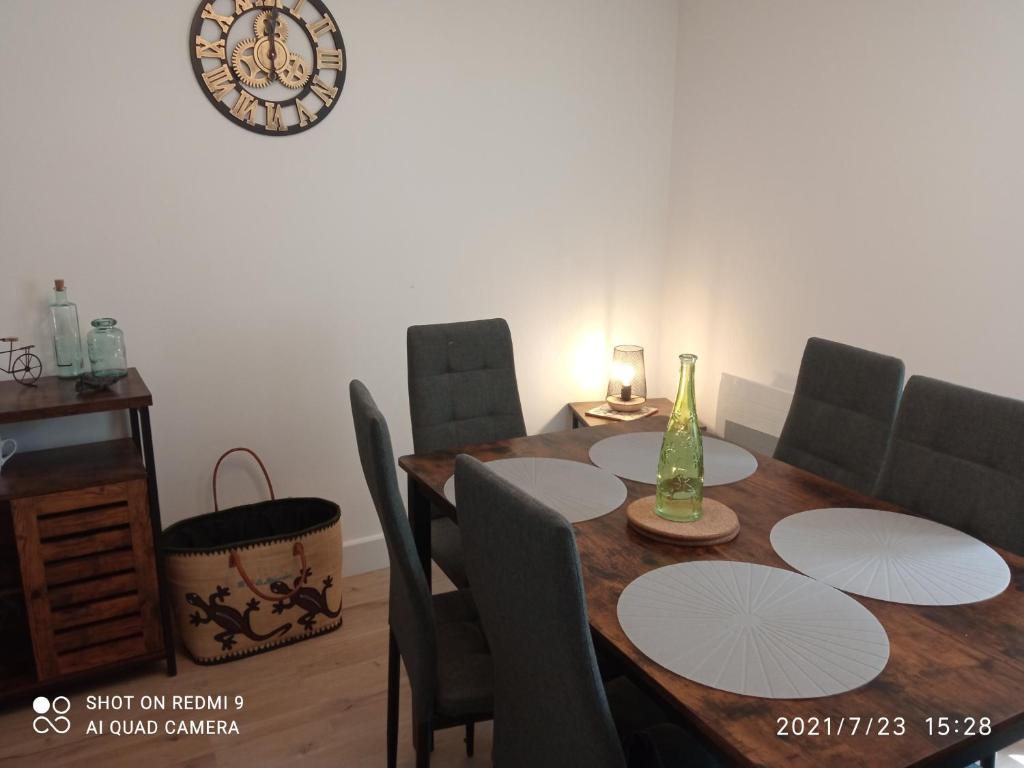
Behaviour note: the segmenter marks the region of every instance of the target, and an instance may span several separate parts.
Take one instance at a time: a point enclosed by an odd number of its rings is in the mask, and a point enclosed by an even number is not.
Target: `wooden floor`
[[[158,768],[177,766],[193,768],[221,767],[258,768],[296,764],[337,768],[378,767],[385,766],[385,731],[388,570],[347,578],[344,584],[344,627],[333,633],[225,665],[203,668],[180,655],[178,677],[168,678],[159,664],[148,671],[99,685],[84,685],[64,693],[72,699],[71,730],[67,735],[37,735],[31,727],[35,714],[28,705],[0,711],[0,766],[29,766],[36,768],[123,766]],[[237,719],[240,735],[120,736],[84,734],[89,719],[156,719],[161,725],[175,713],[102,713],[86,711],[86,696],[90,694],[166,695],[244,695],[246,707],[236,714],[210,715]],[[462,728],[437,732],[432,763],[437,768],[490,765],[491,724],[478,724],[475,758],[465,757]],[[399,765],[414,766],[407,689],[403,679]],[[178,715],[198,720],[207,718],[195,713]],[[439,590],[445,589],[443,578],[434,577]]]
[[[35,714],[28,705],[0,711],[0,766],[47,768],[110,766],[203,768],[212,767],[260,768],[298,764],[311,767],[354,768],[385,766],[385,728],[388,571],[384,570],[345,579],[344,626],[337,632],[226,665],[203,668],[180,656],[178,677],[168,679],[160,667],[100,685],[90,685],[63,692],[71,698],[71,731],[66,735],[36,735],[31,728]],[[84,734],[89,719],[157,719],[160,724],[174,714],[88,712],[85,699],[88,694],[155,695],[244,695],[246,704],[238,714],[219,715],[236,718],[241,734],[216,736],[100,736]],[[462,728],[437,733],[432,764],[436,768],[488,766],[491,743],[491,724],[478,724],[475,758],[465,757]],[[407,687],[403,680],[399,765],[413,766]],[[999,768],[1024,767],[1024,742],[1000,754]],[[435,591],[450,588],[435,569]]]

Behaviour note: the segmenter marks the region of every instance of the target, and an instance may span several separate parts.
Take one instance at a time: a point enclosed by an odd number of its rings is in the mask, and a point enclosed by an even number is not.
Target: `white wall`
[[[805,337],[819,334],[903,356],[911,370],[1024,397],[1024,361],[1016,352],[1021,319],[1024,98],[1024,6],[1015,0],[932,0],[724,2],[709,0],[573,0],[521,3],[329,1],[346,37],[351,69],[341,104],[323,125],[298,137],[272,140],[233,127],[209,105],[192,76],[185,41],[195,1],[96,3],[12,4],[0,29],[0,59],[6,78],[0,124],[0,330],[46,345],[45,304],[52,277],[66,277],[83,316],[115,315],[126,331],[130,355],[155,392],[154,423],[165,523],[208,510],[211,463],[224,448],[246,443],[264,453],[282,494],[318,494],[341,502],[351,542],[379,536],[355,457],[346,390],[350,377],[365,379],[391,421],[398,453],[410,451],[403,334],[408,324],[504,315],[512,325],[529,430],[564,426],[566,400],[601,396],[610,345],[632,341],[647,346],[651,394],[673,393],[675,352],[697,352],[702,418],[713,424],[721,374],[791,390]],[[32,447],[105,432],[108,420],[95,419],[38,431],[4,428]],[[239,462],[224,477],[228,503],[253,499],[256,477]],[[647,277],[642,287],[616,280],[622,260]],[[348,562],[369,568],[382,550],[371,546]],[[277,170],[273,190],[265,183],[268,162]]]
[[[0,335],[15,334],[45,346],[45,306],[52,277],[64,277],[87,325],[92,316],[114,315],[126,332],[130,362],[140,368],[155,394],[154,427],[165,524],[209,509],[211,465],[222,450],[240,443],[263,453],[282,494],[317,494],[340,501],[350,541],[379,535],[355,454],[347,392],[350,378],[364,378],[389,417],[398,453],[411,451],[405,376],[405,328],[411,324],[505,315],[513,329],[523,401],[530,430],[566,424],[559,410],[569,400],[603,395],[603,368],[614,342],[645,343],[656,362],[659,310],[649,291],[622,287],[611,278],[622,259],[644,274],[655,274],[665,255],[677,8],[674,0],[578,0],[483,3],[466,0],[327,0],[344,33],[351,65],[341,103],[322,125],[300,136],[274,140],[233,126],[210,106],[193,77],[185,43],[196,0],[94,3],[9,3],[0,30],[0,67],[5,71],[0,128]],[[254,477],[239,464],[224,477],[228,503],[254,498]],[[43,434],[16,431],[34,446],[59,438],[53,428]]]
[[[663,315],[662,352],[696,351],[702,416],[713,424],[720,377],[725,373],[792,390],[805,338],[820,335],[904,357],[910,373],[924,373],[1011,396],[1024,397],[1024,356],[1020,355],[1024,180],[1024,5],[1016,0],[858,0],[775,0],[771,3],[682,0],[680,5],[670,251]],[[673,386],[674,374],[664,368],[663,387]]]

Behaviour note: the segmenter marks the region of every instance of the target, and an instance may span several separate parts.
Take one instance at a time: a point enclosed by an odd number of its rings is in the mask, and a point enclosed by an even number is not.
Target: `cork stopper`
[[[54,287],[55,291],[61,292],[65,290],[65,279],[55,279],[54,283]]]

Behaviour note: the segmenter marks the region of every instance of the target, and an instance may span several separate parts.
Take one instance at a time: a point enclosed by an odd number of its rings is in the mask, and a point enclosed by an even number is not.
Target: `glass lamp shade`
[[[607,396],[627,400],[631,398],[646,398],[647,393],[644,360],[644,351],[641,346],[633,345],[618,345],[614,349]],[[625,387],[627,392],[622,392]]]

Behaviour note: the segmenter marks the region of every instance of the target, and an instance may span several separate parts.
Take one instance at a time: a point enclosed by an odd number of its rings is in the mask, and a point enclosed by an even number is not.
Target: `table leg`
[[[418,555],[426,577],[428,588],[431,584],[431,507],[429,499],[424,493],[414,478],[410,476],[408,483],[409,518]]]
[[[138,409],[130,409],[130,423],[132,439],[137,449],[141,452],[142,451]]]
[[[158,587],[168,676],[176,676],[176,657],[171,623],[170,602],[166,581],[164,558],[160,544],[162,529],[154,454],[152,442],[149,408],[141,408],[138,413],[141,418],[140,434],[143,454],[147,475],[148,497],[158,579]]]

